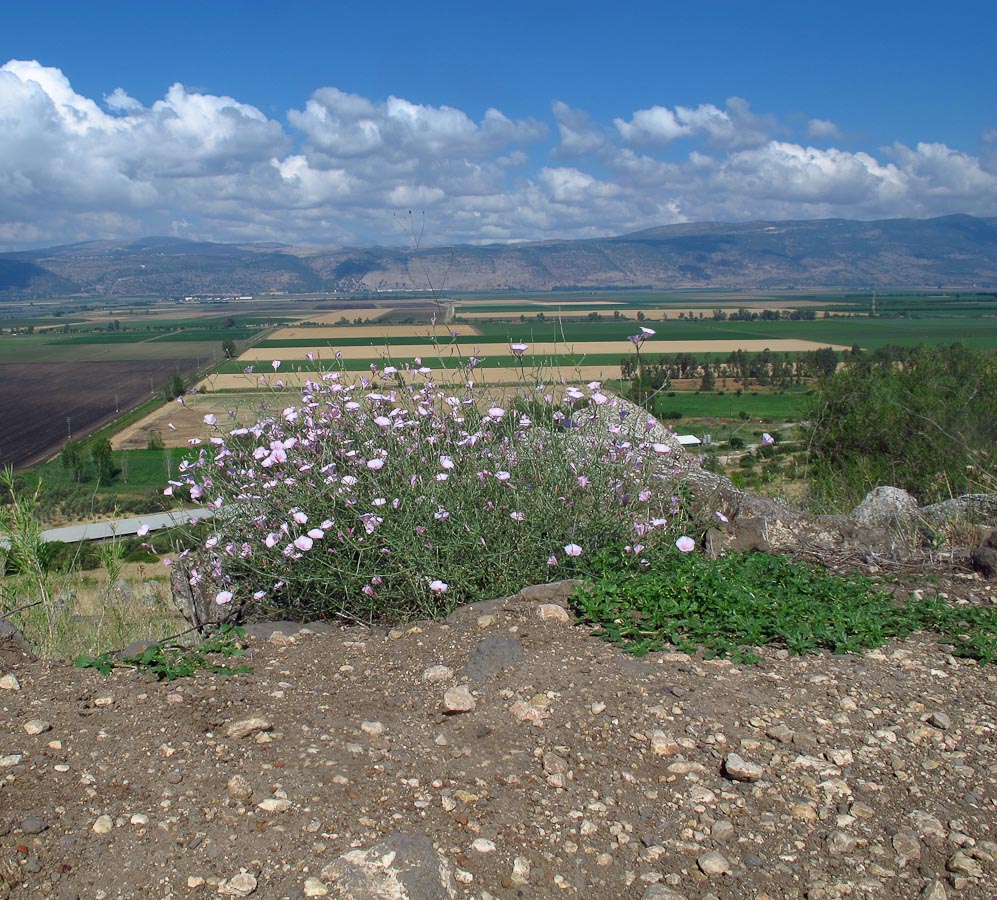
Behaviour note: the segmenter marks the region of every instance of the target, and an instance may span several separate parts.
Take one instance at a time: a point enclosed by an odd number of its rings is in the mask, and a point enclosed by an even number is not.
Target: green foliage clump
[[[120,654],[104,653],[94,656],[82,654],[73,661],[78,668],[92,668],[106,675],[116,668],[133,668],[150,672],[159,680],[172,681],[182,677],[189,677],[201,671],[224,675],[248,673],[252,668],[245,664],[232,666],[215,660],[242,656],[244,651],[240,639],[244,631],[233,626],[223,625],[218,634],[192,648],[168,641],[151,644],[137,654],[125,656]]]
[[[904,488],[924,503],[993,486],[994,468],[993,448],[997,439],[997,358],[956,344],[949,347],[881,348],[870,356],[854,360],[822,382],[807,414],[814,425],[810,442],[812,489],[815,499],[831,507],[850,508],[875,486],[890,485]]]
[[[592,577],[576,591],[574,603],[582,621],[597,626],[603,637],[638,655],[672,646],[687,653],[703,648],[708,657],[729,656],[740,663],[757,661],[756,647],[775,645],[797,655],[824,649],[841,654],[879,646],[892,637],[905,637],[918,630],[934,630],[956,655],[992,663],[997,657],[997,610],[950,606],[936,596],[901,605],[866,577],[835,577],[819,567],[761,553],[732,553],[712,561],[698,554],[672,552],[652,558],[648,566],[641,566],[628,557],[607,552],[592,568]]]

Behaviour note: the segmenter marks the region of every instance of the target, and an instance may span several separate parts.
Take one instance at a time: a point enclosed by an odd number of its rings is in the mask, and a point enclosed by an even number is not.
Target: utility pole
[[[71,432],[71,416],[66,416],[67,428],[67,438],[71,438],[72,433]]]

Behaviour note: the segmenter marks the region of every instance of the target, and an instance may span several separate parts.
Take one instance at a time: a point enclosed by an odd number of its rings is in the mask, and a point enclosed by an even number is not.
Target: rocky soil
[[[320,625],[254,627],[250,675],[157,682],[144,673],[118,669],[110,676],[49,662],[2,659],[0,686],[0,897],[66,900],[236,897],[269,898],[612,898],[620,900],[899,898],[983,900],[997,896],[997,670],[955,659],[926,636],[861,655],[794,658],[770,649],[757,667],[664,653],[635,660],[570,623],[563,589],[554,586],[459,611],[450,620],[393,631]],[[943,586],[951,598],[993,602],[993,592],[973,575]]]

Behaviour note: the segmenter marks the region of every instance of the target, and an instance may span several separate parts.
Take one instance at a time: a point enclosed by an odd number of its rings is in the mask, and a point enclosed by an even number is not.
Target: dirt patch
[[[670,653],[632,659],[568,622],[543,592],[465,609],[448,623],[425,623],[400,631],[319,625],[300,633],[294,625],[251,639],[253,674],[158,683],[127,669],[107,677],[61,664],[19,662],[12,668],[20,689],[0,689],[0,894],[24,899],[249,896],[274,899],[341,895],[327,866],[349,850],[369,848],[390,832],[430,838],[452,868],[456,897],[529,898],[578,897],[810,900],[870,896],[916,899],[937,881],[965,900],[986,900],[997,893],[997,782],[995,672],[951,658],[943,648],[923,637],[859,655],[793,658],[768,650],[759,666],[743,667]],[[952,600],[989,601],[981,582],[965,579],[941,584]],[[467,711],[445,713],[449,701]]]

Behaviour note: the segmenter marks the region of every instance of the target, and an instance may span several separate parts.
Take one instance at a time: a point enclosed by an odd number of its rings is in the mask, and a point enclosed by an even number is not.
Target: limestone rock
[[[369,848],[349,851],[322,869],[320,877],[324,883],[334,883],[336,897],[340,900],[368,900],[372,898],[391,898],[395,900],[456,900],[457,886],[449,864],[444,856],[436,850],[428,837],[394,832]]]
[[[468,685],[465,684],[451,688],[444,693],[443,704],[443,712],[447,714],[455,714],[464,713],[472,711],[476,708],[477,704],[475,699],[471,693]]]
[[[225,733],[226,737],[237,739],[242,739],[253,735],[257,733],[271,731],[273,727],[267,718],[256,716],[230,723],[226,728]]]
[[[732,752],[725,757],[723,766],[724,774],[732,780],[744,782],[756,782],[765,774],[762,765],[743,759],[738,753]]]

